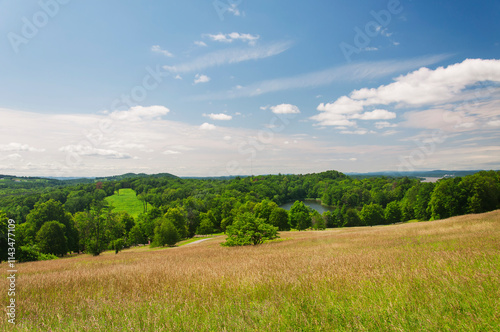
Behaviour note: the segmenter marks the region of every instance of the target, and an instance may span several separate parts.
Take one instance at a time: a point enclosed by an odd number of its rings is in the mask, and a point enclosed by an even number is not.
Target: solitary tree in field
[[[247,212],[237,216],[234,223],[227,228],[227,234],[228,236],[226,242],[222,245],[229,246],[256,245],[261,244],[265,241],[277,238],[277,234],[278,228],[268,224],[266,224],[262,218],[257,218],[253,213]]]

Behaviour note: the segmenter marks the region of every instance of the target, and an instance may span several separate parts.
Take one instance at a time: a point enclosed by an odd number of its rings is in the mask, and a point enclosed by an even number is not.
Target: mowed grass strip
[[[45,330],[88,331],[318,331],[500,331],[500,210],[485,214],[464,216],[439,221],[375,227],[353,228],[325,231],[285,232],[280,235],[288,240],[256,246],[229,248],[219,246],[225,237],[216,238],[194,245],[154,251],[123,251],[116,255],[85,256],[49,261],[19,264],[16,298],[18,316],[16,330],[23,331]],[[7,303],[7,284],[2,282],[2,303]],[[1,322],[6,330],[7,324],[5,314]],[[7,270],[5,263],[0,266],[2,272]]]
[[[106,198],[106,201],[114,207],[114,212],[120,212],[124,211],[133,217],[136,218],[142,213],[144,212],[144,208],[143,204],[137,197],[136,192],[132,189],[120,189],[119,194],[115,193],[115,194]],[[148,202],[148,209],[152,207]]]

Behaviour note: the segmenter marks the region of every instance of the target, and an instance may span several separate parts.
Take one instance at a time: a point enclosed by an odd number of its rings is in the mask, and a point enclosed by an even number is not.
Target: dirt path
[[[210,238],[206,238],[202,239],[186,244],[185,245],[185,246],[194,244],[202,242],[208,240],[213,239],[212,237]]]

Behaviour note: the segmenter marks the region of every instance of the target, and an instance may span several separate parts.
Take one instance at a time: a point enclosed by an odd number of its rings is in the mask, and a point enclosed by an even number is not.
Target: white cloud
[[[129,159],[131,158],[130,154],[126,153],[122,153],[114,150],[101,149],[93,147],[89,144],[79,144],[77,145],[67,145],[60,148],[59,147],[59,151],[73,153],[81,156],[85,156],[102,157],[114,159]]]
[[[151,106],[136,106],[132,107],[128,110],[124,111],[115,111],[110,114],[110,118],[115,120],[130,121],[139,121],[157,119],[164,115],[168,114],[170,111],[169,109],[163,106],[157,105]]]
[[[201,47],[206,47],[207,45],[205,42],[201,41],[194,41],[194,44]]]
[[[406,126],[433,128],[444,126],[451,130],[458,129],[473,129],[475,120],[473,116],[464,111],[454,112],[454,105],[461,102],[463,104],[470,97],[466,90],[481,82],[500,82],[500,60],[467,59],[463,62],[433,70],[423,67],[409,74],[397,77],[393,83],[375,88],[365,88],[351,92],[348,96],[339,97],[334,103],[320,104],[317,109],[321,112],[311,118],[318,121],[320,125],[338,125],[338,121],[353,118],[378,120],[395,118],[395,113],[383,110],[368,111],[371,108],[379,106],[392,106],[398,109],[404,108],[408,109],[425,107],[430,105],[434,106],[433,110],[414,111],[407,115]],[[363,114],[351,116],[349,114],[362,112],[369,111]]]
[[[178,73],[175,77],[175,79],[182,80],[182,78]]]
[[[248,48],[238,48],[228,49],[212,52],[193,60],[193,61],[173,66],[163,66],[164,69],[171,72],[176,73],[199,71],[212,67],[243,62],[246,61],[267,58],[282,53],[291,47],[291,42],[278,42],[268,45],[264,45]]]
[[[44,149],[39,149],[31,146],[27,144],[18,143],[14,142],[12,142],[8,144],[0,144],[0,151],[3,152],[43,152],[46,150]]]
[[[447,67],[439,67],[433,70],[424,67],[409,74],[397,77],[394,83],[383,85],[377,88],[355,90],[349,95],[353,99],[363,101],[365,106],[398,104],[420,106],[449,102],[468,87],[476,83],[485,81],[500,82],[500,60],[467,59],[460,63],[454,64]]]
[[[202,83],[206,83],[210,81],[211,79],[211,78],[205,75],[201,74],[196,74],[194,81],[194,84]]]
[[[217,129],[216,128],[216,126],[212,124],[208,123],[203,123],[199,128],[199,129],[204,130],[209,130],[209,131]]]
[[[213,120],[218,120],[227,121],[232,119],[232,117],[233,116],[222,113],[220,113],[216,114],[213,113],[209,114],[203,114],[203,116],[208,117]]]
[[[259,35],[243,34],[236,32],[231,32],[233,33],[225,34],[221,33],[217,34],[206,34],[207,37],[214,41],[219,42],[227,43],[231,43],[236,40],[240,40],[244,42],[248,42],[251,45],[255,45],[256,41],[261,37]]]
[[[396,118],[396,113],[390,112],[386,110],[381,109],[377,109],[375,110],[370,112],[366,112],[362,114],[354,116],[352,117],[354,118],[362,120],[387,120]]]
[[[296,114],[300,113],[300,111],[298,107],[294,105],[288,104],[279,104],[281,105],[271,106],[270,108],[274,114]]]
[[[160,49],[162,48],[158,45],[153,45],[151,49],[151,51],[162,54],[163,55],[169,57],[174,57],[174,55],[168,51],[166,50]]]
[[[491,121],[490,121],[486,124],[489,126],[496,127],[500,127],[500,120],[493,120]]]

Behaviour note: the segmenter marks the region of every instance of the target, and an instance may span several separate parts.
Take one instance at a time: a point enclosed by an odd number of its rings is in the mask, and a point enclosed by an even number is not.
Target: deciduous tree
[[[252,213],[247,212],[237,216],[233,225],[229,226],[227,230],[228,237],[223,245],[228,246],[256,245],[261,244],[265,241],[277,238],[278,227],[273,226],[265,223],[264,219],[255,217]]]

